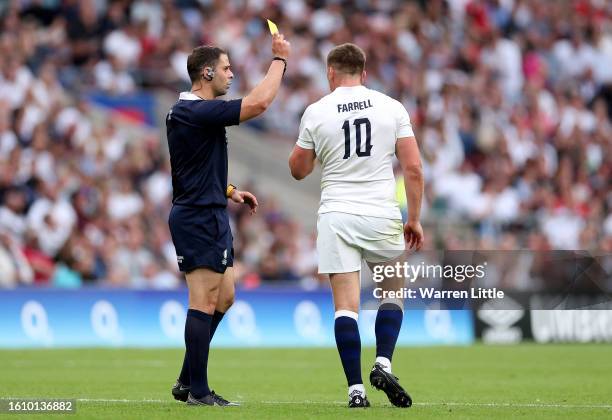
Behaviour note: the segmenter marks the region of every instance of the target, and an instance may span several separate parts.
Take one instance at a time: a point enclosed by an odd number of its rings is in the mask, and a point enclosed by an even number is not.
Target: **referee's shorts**
[[[226,208],[210,208],[173,205],[170,213],[168,222],[172,238],[176,251],[179,268],[181,272],[188,272],[198,268],[207,268],[219,273],[224,273],[227,267],[232,267],[234,255],[233,244],[233,238],[230,227],[228,213]]]

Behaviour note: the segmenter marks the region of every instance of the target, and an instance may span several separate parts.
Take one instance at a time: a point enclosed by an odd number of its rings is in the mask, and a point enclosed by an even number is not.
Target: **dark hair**
[[[363,50],[355,44],[349,43],[344,43],[332,49],[327,57],[327,66],[332,67],[337,71],[352,75],[359,74],[364,70],[366,58]]]
[[[192,83],[200,79],[201,74],[203,67],[210,67],[215,68],[221,55],[228,53],[224,50],[217,47],[206,45],[208,46],[200,46],[193,49],[187,60],[187,70]]]

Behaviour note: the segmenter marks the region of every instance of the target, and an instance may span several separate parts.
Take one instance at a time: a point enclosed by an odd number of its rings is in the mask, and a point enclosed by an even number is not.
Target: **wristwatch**
[[[272,61],[282,61],[284,64],[284,68],[283,75],[285,74],[287,67],[287,61],[286,59],[281,57],[275,56]]]

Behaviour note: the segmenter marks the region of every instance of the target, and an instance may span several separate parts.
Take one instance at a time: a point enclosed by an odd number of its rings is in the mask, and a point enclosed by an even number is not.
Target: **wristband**
[[[285,74],[287,67],[287,60],[281,57],[276,56],[271,60],[274,61],[282,61],[284,64],[283,76]]]
[[[233,184],[229,184],[227,187],[226,192],[226,197],[229,198],[232,196],[233,192],[237,190],[237,189]]]

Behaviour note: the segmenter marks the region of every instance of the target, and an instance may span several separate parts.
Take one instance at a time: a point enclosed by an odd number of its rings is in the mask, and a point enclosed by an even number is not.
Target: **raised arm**
[[[270,105],[278,92],[285,69],[285,63],[281,60],[273,60],[264,79],[247,95],[243,98],[240,113],[240,122],[246,121],[262,114]],[[290,43],[284,39],[283,34],[274,34],[272,44],[272,52],[274,56],[287,60],[290,53]]]

